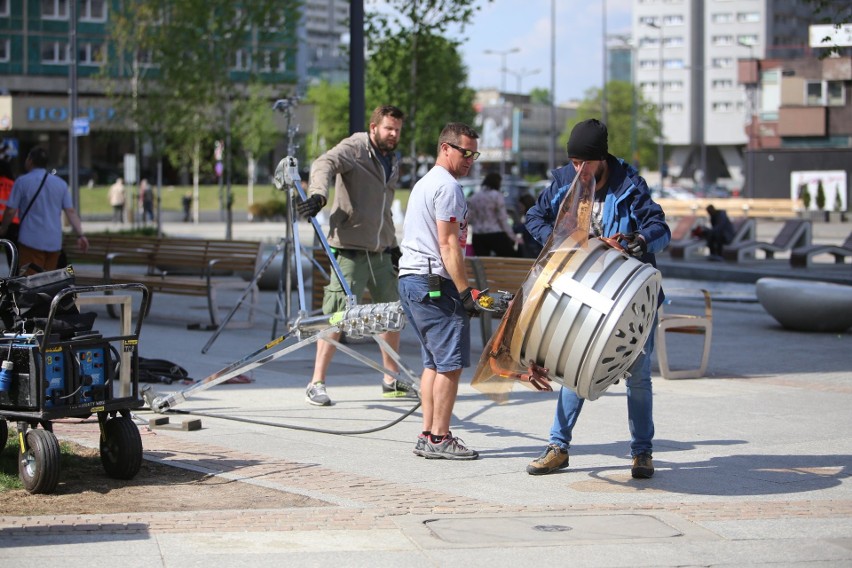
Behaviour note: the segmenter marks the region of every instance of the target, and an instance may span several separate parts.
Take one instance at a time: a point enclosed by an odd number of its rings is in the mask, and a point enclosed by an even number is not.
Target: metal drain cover
[[[601,542],[657,540],[683,536],[682,531],[652,515],[632,514],[608,514],[604,515],[474,517],[429,519],[423,523],[433,536],[447,543],[456,544],[466,543],[480,546],[512,543],[517,544],[564,544],[585,541]]]

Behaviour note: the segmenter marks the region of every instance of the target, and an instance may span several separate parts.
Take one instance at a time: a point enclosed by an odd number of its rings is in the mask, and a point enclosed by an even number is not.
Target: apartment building
[[[36,144],[48,148],[54,165],[61,170],[68,161],[73,118],[81,119],[85,126],[76,136],[81,182],[105,183],[121,171],[123,156],[137,151],[133,137],[127,135],[127,125],[119,119],[120,113],[106,93],[106,83],[100,77],[106,69],[109,79],[130,82],[131,75],[128,69],[108,63],[115,56],[116,46],[109,32],[110,13],[119,8],[121,0],[79,0],[77,4],[76,41],[77,47],[76,83],[77,116],[71,117],[70,103],[72,55],[70,50],[72,0],[0,0],[0,153],[24,154]],[[286,86],[295,84],[298,76],[297,53],[298,45],[289,38],[301,35],[314,39],[315,4],[330,6],[329,0],[308,0],[301,8],[311,18],[285,13],[262,29],[248,32],[245,49],[240,49],[227,64],[233,82],[244,82],[253,74],[260,74],[267,83]],[[318,47],[307,61],[304,74],[313,74],[313,64],[324,65],[327,59]],[[347,2],[333,2],[336,21],[340,19],[341,6]],[[292,30],[301,25],[308,31],[301,34]],[[144,162],[146,146],[139,149]],[[284,123],[276,114],[274,120]],[[21,159],[14,162],[20,168]]]
[[[745,187],[746,168],[745,151],[748,140],[746,126],[756,111],[755,93],[738,81],[738,62],[742,60],[800,57],[808,53],[808,27],[816,18],[813,7],[799,0],[633,0],[632,33],[635,43],[635,80],[645,99],[662,107],[663,132],[669,176],[711,182],[727,178],[731,185]]]

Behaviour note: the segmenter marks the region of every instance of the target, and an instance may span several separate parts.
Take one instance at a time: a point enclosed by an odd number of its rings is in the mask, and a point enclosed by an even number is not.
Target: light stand
[[[293,286],[290,258],[294,258],[297,274],[299,301],[298,319],[305,317],[308,312],[304,289],[304,278],[301,261],[304,250],[300,242],[294,204],[307,198],[301,184],[298,171],[298,163],[294,155],[296,148],[294,141],[299,126],[291,126],[292,111],[299,100],[295,97],[277,100],[272,110],[285,113],[287,122],[288,142],[288,156],[280,161],[275,171],[273,182],[277,190],[289,192],[286,211],[287,219],[285,236],[279,239],[274,251],[270,255],[260,266],[235,305],[222,322],[202,349],[202,353],[206,353],[241,305],[244,300],[276,257],[283,251],[282,263],[278,281],[275,311],[273,319],[272,338],[276,339],[278,319],[284,319],[291,329],[294,318],[291,302]],[[310,218],[311,222],[323,248],[347,296],[347,307],[354,307],[355,299],[342,273],[316,218]],[[318,263],[311,257],[312,262],[319,267]]]

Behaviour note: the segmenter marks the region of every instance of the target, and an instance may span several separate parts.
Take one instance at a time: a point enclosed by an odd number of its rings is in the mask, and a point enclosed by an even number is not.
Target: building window
[[[240,71],[246,71],[250,70],[251,66],[251,56],[250,52],[246,49],[239,49],[235,52],[234,57],[233,70]]]
[[[10,0],[0,0],[0,17],[8,17],[10,14]]]
[[[10,61],[10,42],[9,38],[4,40],[0,41],[0,62],[6,63]]]
[[[43,19],[62,20],[67,20],[69,17],[69,7],[68,0],[41,0],[41,11]]]
[[[738,44],[750,46],[755,46],[758,42],[758,36],[755,34],[743,34],[737,36],[737,40]]]
[[[734,87],[733,80],[729,79],[714,79],[711,84],[712,89],[716,90],[720,90],[731,89]]]
[[[104,48],[103,44],[82,43],[78,46],[79,56],[79,61],[81,65],[98,66],[103,65],[104,61]]]
[[[663,19],[664,25],[683,25],[683,15],[666,15]]]
[[[729,57],[719,57],[717,58],[712,58],[711,63],[712,67],[717,68],[728,68],[733,66],[733,59]]]
[[[727,12],[722,13],[714,13],[711,17],[712,23],[718,24],[733,23],[734,19],[733,13]]]
[[[675,36],[669,37],[664,38],[664,47],[682,47],[684,43],[684,40],[682,36]]]
[[[845,106],[845,89],[842,81],[811,81],[806,83],[806,105],[811,106]]]
[[[827,102],[828,106],[845,106],[845,88],[843,82],[839,81],[827,81]]]
[[[103,0],[81,0],[79,7],[79,17],[80,21],[100,22],[105,22],[107,19],[107,11],[106,2]]]
[[[760,22],[760,14],[757,12],[738,12],[737,15],[737,22],[742,23],[755,23]]]
[[[733,45],[734,41],[734,36],[730,35],[713,35],[711,40],[712,45],[717,46],[724,46]]]
[[[676,92],[677,91],[683,91],[683,81],[675,80],[673,81],[664,81],[663,86],[664,84],[664,90]]]
[[[640,82],[640,90],[644,92],[656,92],[658,88],[657,82]]]
[[[43,64],[66,64],[70,62],[69,47],[67,43],[55,41],[53,42],[43,42],[41,50],[41,59]]]
[[[731,102],[714,102],[712,106],[713,112],[732,112],[736,109],[736,105]]]
[[[684,67],[684,63],[683,59],[677,58],[670,59],[664,59],[664,69],[681,69]]]
[[[648,59],[646,60],[640,60],[639,65],[642,70],[656,69],[659,68],[659,59]]]
[[[286,58],[287,53],[282,51],[278,55],[278,60],[277,64],[276,71],[280,73],[284,73],[288,70]]]
[[[650,16],[644,16],[639,18],[639,23],[644,25],[648,25],[652,24],[655,25],[659,25],[659,19],[658,17]]]
[[[674,113],[683,112],[683,103],[674,103],[670,102],[668,103],[664,103],[663,107],[664,113]]]

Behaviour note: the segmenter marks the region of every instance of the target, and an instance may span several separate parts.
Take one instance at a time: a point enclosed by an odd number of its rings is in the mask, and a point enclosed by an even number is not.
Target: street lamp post
[[[514,71],[507,69],[506,71],[514,76],[515,76],[517,84],[516,89],[517,94],[523,94],[522,87],[522,79],[525,77],[534,75],[540,73],[541,69],[527,70],[526,68],[522,68],[522,69],[518,71]]]
[[[507,55],[519,52],[520,48],[515,47],[507,50],[494,50],[488,49],[483,52],[488,55],[499,55],[501,58],[501,96],[503,99],[504,113],[506,108],[505,93],[506,95],[506,77],[508,70],[506,64]],[[501,133],[501,151],[500,172],[501,176],[505,175],[506,158],[505,160],[507,127],[509,121],[505,120]],[[504,114],[504,119],[508,117]]]
[[[759,80],[759,73],[755,73],[754,77],[750,76],[747,85],[748,102],[746,119],[747,129],[747,145],[746,149],[747,153],[746,172],[746,195],[750,198],[754,198],[754,154],[756,145],[755,140],[755,124],[754,126],[756,111],[756,87]],[[754,49],[754,45],[750,42],[745,42],[738,39],[738,46],[749,48],[749,62],[751,66],[755,66]]]
[[[658,115],[659,127],[658,150],[658,160],[660,171],[660,188],[663,189],[664,185],[664,126],[663,115],[664,111],[663,94],[663,74],[664,60],[663,37],[663,27],[653,22],[644,22],[647,26],[658,30],[659,36],[658,44],[659,50],[658,73]]]

